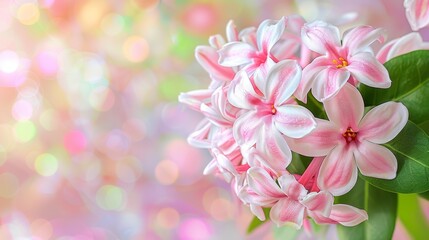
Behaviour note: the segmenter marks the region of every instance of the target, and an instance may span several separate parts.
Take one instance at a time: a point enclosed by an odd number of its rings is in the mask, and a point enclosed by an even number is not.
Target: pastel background
[[[218,33],[223,35],[226,22],[233,18],[239,29],[257,25],[266,18],[278,19],[282,16],[299,13],[309,20],[318,18],[333,22],[341,21],[341,14],[355,11],[357,18],[342,27],[365,24],[386,28],[390,40],[410,31],[402,6],[402,1],[396,0],[375,1],[371,0],[346,1],[272,0],[249,1],[227,0],[126,0],[0,0],[0,240],[18,240],[181,239],[274,239],[269,223],[250,236],[245,234],[245,230],[252,217],[246,207],[242,206],[234,199],[227,184],[213,176],[203,176],[202,171],[210,159],[208,152],[190,147],[185,140],[202,117],[177,102],[178,93],[207,87],[209,77],[194,59],[194,47],[206,43],[209,36]],[[309,238],[304,233],[300,239]]]

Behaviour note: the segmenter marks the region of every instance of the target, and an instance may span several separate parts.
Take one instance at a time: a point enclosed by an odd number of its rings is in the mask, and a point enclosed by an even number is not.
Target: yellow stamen
[[[346,61],[343,57],[339,57],[338,60],[334,59],[331,61],[337,66],[335,67],[339,69],[340,68],[347,67],[348,65],[347,59]]]
[[[271,107],[271,111],[273,115],[276,114],[277,110],[273,104]]]

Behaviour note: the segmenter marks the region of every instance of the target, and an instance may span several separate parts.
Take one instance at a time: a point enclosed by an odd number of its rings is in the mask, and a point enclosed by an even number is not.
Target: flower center
[[[357,132],[354,132],[352,128],[350,127],[347,128],[347,129],[342,135],[348,144],[349,143],[353,141],[355,141],[355,140],[357,136]]]
[[[348,66],[348,62],[342,57],[337,58],[339,59],[333,59],[332,61],[336,66],[337,69],[341,68],[346,67]]]
[[[277,110],[274,105],[271,105],[271,111],[272,115],[275,115],[277,112]]]

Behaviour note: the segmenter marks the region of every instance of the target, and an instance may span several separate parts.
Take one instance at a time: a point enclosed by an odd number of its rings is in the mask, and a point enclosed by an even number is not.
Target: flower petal
[[[270,214],[270,218],[278,227],[287,223],[292,223],[295,228],[300,229],[303,223],[305,207],[297,201],[291,200],[288,198],[283,198],[276,203],[271,209]]]
[[[215,34],[217,35],[210,36],[209,39],[209,43],[211,47],[215,49],[220,49],[224,44],[225,46],[225,41],[223,37],[219,34]]]
[[[295,96],[301,101],[306,102],[306,98],[309,91],[311,89],[314,84],[314,82],[319,73],[326,69],[327,67],[331,65],[331,63],[328,59],[327,57],[322,56],[315,59],[303,69],[302,74],[302,78],[300,83],[295,93]]]
[[[250,209],[251,211],[259,220],[264,221],[266,220],[265,214],[262,208],[262,207],[259,206],[254,204],[250,204]]]
[[[336,222],[337,222],[345,226],[355,226],[368,219],[368,215],[367,215],[366,211],[356,208],[355,207],[343,204],[335,204],[332,208],[331,213],[329,217],[330,218]]]
[[[209,89],[203,89],[201,90],[197,90],[191,91],[184,93],[180,93],[179,97],[178,98],[179,102],[183,103],[187,105],[192,109],[198,111],[200,111],[200,107],[202,103],[209,103],[211,99],[212,93],[213,95],[213,90]]]
[[[340,34],[339,29],[335,26],[322,21],[313,21],[315,22],[308,23],[303,26],[301,33],[301,37],[304,44],[310,49],[318,53],[323,54],[336,51],[335,49],[341,47],[340,38]]]
[[[336,95],[341,88],[345,85],[350,77],[350,72],[343,68],[338,69],[330,67],[323,70],[317,75],[314,81],[312,92],[313,96],[319,101],[323,102],[331,98]]]
[[[361,173],[366,176],[384,179],[393,179],[396,177],[397,165],[397,159],[391,151],[384,147],[377,144],[366,141],[359,143],[357,150],[354,153],[357,165]]]
[[[299,138],[304,136],[311,132],[316,126],[316,122],[312,113],[307,109],[301,106],[297,105],[285,105],[276,107],[277,111],[273,118],[274,123],[276,127],[280,132],[289,137],[294,138]]]
[[[316,119],[316,128],[308,134],[301,138],[291,139],[287,139],[288,144],[292,151],[296,152],[303,155],[308,156],[316,157],[317,156],[326,156],[340,141],[342,136],[340,131],[335,125],[328,121],[320,119]]]
[[[252,59],[256,57],[256,51],[253,46],[250,45],[246,43],[240,42],[232,42],[225,44],[218,52],[220,57],[219,58],[219,64],[226,67],[230,67],[239,66],[245,64],[250,63]]]
[[[233,21],[234,20],[229,20],[226,27],[226,34],[228,42],[240,41],[239,40],[239,34],[237,30],[236,26]]]
[[[405,0],[404,2],[404,6],[406,10],[406,16],[409,23],[413,31],[417,31],[422,28],[428,25],[429,23],[429,0]]]
[[[268,55],[271,49],[278,40],[279,40],[283,33],[285,28],[286,22],[286,17],[285,19],[284,17],[277,21],[273,20],[266,20],[261,23],[257,31],[257,39],[258,49],[264,53]]]
[[[233,134],[236,141],[240,146],[244,145],[248,146],[244,148],[246,148],[249,146],[253,146],[256,142],[260,129],[261,123],[261,119],[256,113],[256,111],[248,111],[242,115],[234,122],[233,129]]]
[[[255,109],[257,103],[260,102],[259,97],[255,91],[251,82],[248,76],[245,71],[239,71],[234,79],[231,83],[228,90],[227,97],[229,102],[234,106],[238,108],[247,109]]]
[[[389,88],[391,85],[391,81],[388,73],[386,69],[371,53],[365,52],[361,52],[352,56],[349,60],[349,64],[346,68],[350,71],[352,76],[358,81],[366,85],[377,88]]]
[[[230,81],[234,78],[235,72],[231,68],[225,67],[219,64],[219,55],[216,49],[208,46],[198,46],[195,51],[195,56],[200,65],[208,72],[213,79],[220,81]]]
[[[264,197],[275,198],[281,198],[285,197],[285,194],[281,191],[279,187],[276,183],[274,179],[263,169],[259,167],[251,167],[247,172],[247,179],[249,186],[249,188],[259,195]]]
[[[282,190],[288,197],[290,199],[298,201],[298,200],[303,198],[307,195],[307,191],[304,186],[299,183],[295,178],[293,175],[286,173],[277,179],[278,182]]]
[[[199,148],[211,148],[212,144],[211,136],[213,131],[213,124],[206,119],[203,119],[197,126],[196,130],[188,136],[187,141],[190,145]]]
[[[357,89],[353,86],[347,83],[335,96],[325,101],[324,104],[325,110],[327,115],[330,120],[337,125],[341,132],[345,132],[348,127],[357,130],[358,124],[362,118],[364,111],[364,103],[361,95]]]
[[[387,102],[375,107],[369,111],[361,121],[359,126],[359,130],[358,139],[365,139],[374,143],[382,144],[388,142],[394,138],[404,127],[408,120],[408,111],[406,107],[401,103],[393,102]]]
[[[377,54],[376,57],[379,62],[384,63],[389,60],[397,56],[416,50],[429,48],[428,43],[424,43],[422,38],[419,33],[413,32],[391,41],[381,48]]]
[[[322,215],[323,216],[328,217],[331,211],[332,206],[334,202],[334,198],[330,193],[325,191],[322,191],[317,193],[313,192],[309,193],[302,201],[300,201],[309,211],[316,212]]]
[[[349,49],[349,54],[353,54],[361,51],[366,48],[375,41],[379,41],[379,42],[383,43],[385,38],[384,34],[385,30],[380,28],[375,29],[370,26],[359,26],[348,31],[344,34],[343,41],[343,46]]]
[[[272,67],[268,74],[266,81],[265,95],[268,100],[274,100],[275,105],[280,105],[290,98],[297,88],[300,82],[301,78],[301,68],[295,60],[283,60]]]
[[[327,155],[322,164],[319,173],[317,181],[318,185],[321,190],[327,190],[335,196],[343,195],[353,188],[357,180],[357,169],[352,150],[349,147],[351,146],[338,145]]]

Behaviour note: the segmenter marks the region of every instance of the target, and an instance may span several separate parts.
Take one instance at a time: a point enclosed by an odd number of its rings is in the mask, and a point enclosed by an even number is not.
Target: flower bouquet
[[[256,28],[250,27],[239,31],[231,20],[226,26],[226,39],[220,35],[210,37],[208,46],[196,47],[196,59],[209,74],[211,82],[208,88],[180,94],[179,100],[205,115],[204,119],[187,140],[192,146],[208,149],[213,158],[203,173],[221,175],[230,183],[234,192],[244,205],[248,205],[255,216],[248,229],[249,233],[267,220],[279,226],[286,224],[310,230],[319,224],[337,224],[340,239],[391,239],[398,216],[404,225],[419,225],[417,215],[424,219],[418,209],[413,213],[403,213],[401,205],[417,204],[418,196],[429,199],[429,105],[426,100],[429,93],[429,50],[429,44],[423,41],[418,32],[413,32],[385,44],[385,30],[369,26],[356,26],[341,34],[338,26],[322,21],[308,22],[297,14],[276,20],[265,20]],[[429,12],[428,1],[404,1],[407,18],[415,31],[429,24]],[[385,45],[376,53],[371,46],[377,41]],[[418,238],[421,232],[407,228],[413,237]]]

